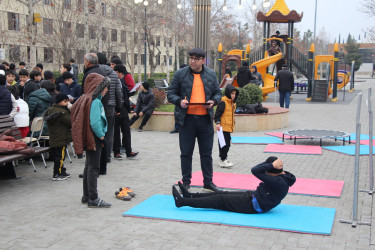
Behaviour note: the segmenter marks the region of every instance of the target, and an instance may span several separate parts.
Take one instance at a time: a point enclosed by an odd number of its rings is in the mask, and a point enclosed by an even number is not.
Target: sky
[[[366,29],[375,24],[375,18],[367,15],[361,12],[361,3],[366,0],[317,0],[317,9],[316,32],[317,36],[324,26],[324,28],[329,38],[330,42],[338,41],[339,35],[341,35],[341,43],[344,37],[345,41],[350,33],[357,41],[359,37],[363,40]],[[309,29],[313,32],[314,30],[315,4],[316,0],[285,0],[290,10],[296,10],[300,15],[303,11],[303,17],[301,23],[295,23],[295,28],[301,31],[301,35]],[[233,5],[234,9],[238,4],[238,0],[227,0]],[[247,2],[246,6],[251,6],[253,0],[242,0],[242,2]],[[255,0],[258,6],[264,1],[260,0]],[[245,7],[242,11],[246,11]]]
[[[364,0],[318,0],[317,9],[316,31],[318,36],[320,30],[324,27],[332,43],[336,39],[338,41],[339,34],[341,34],[341,42],[343,38],[347,39],[349,32],[357,41],[360,35],[362,40],[366,29],[373,25],[375,20],[372,18],[361,12],[361,2]],[[285,0],[290,10],[295,10],[299,13],[303,12],[303,17],[301,22],[294,25],[300,30],[302,34],[309,29],[312,31],[314,30],[315,4],[315,0]]]

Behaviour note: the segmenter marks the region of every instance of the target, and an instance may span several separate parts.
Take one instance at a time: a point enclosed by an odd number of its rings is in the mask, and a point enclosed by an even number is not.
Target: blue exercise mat
[[[244,214],[211,209],[206,209],[186,207],[176,208],[172,195],[155,195],[122,214],[126,216],[161,219],[170,220],[201,223],[208,223],[228,225],[233,226],[250,227],[294,232],[315,234],[330,235],[332,228],[336,210],[332,208],[315,207],[291,205],[281,204],[267,213],[259,214]]]
[[[333,151],[349,155],[354,156],[355,154],[355,145],[348,145],[346,146],[328,146],[322,147],[322,148]],[[367,145],[360,145],[360,155],[369,155],[369,146]],[[373,152],[375,152],[375,146],[373,146]]]
[[[360,140],[368,140],[370,139],[369,135],[361,134],[360,135]],[[356,133],[350,133],[350,140],[353,141],[351,142],[356,141]],[[345,142],[349,142],[349,137],[345,137]],[[339,140],[343,140],[343,138],[341,137],[336,138]],[[373,136],[374,141],[375,140],[375,136]]]
[[[231,137],[231,139],[232,143],[237,144],[235,143],[242,144],[283,144],[283,143],[279,138],[275,137]]]

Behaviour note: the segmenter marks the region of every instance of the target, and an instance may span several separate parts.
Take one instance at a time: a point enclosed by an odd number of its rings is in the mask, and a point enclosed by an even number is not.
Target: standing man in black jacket
[[[290,101],[290,97],[291,93],[294,89],[294,78],[293,73],[289,70],[287,65],[282,65],[282,70],[278,71],[274,80],[276,85],[278,80],[279,82],[279,92],[280,98],[279,96],[280,107],[284,107],[284,101],[285,103],[285,108],[289,109]]]
[[[221,93],[215,72],[204,65],[206,55],[204,50],[200,48],[193,48],[189,53],[189,59],[190,67],[185,67],[176,71],[167,95],[169,101],[175,105],[175,117],[180,126],[179,135],[179,140],[181,156],[182,181],[186,189],[189,189],[192,176],[192,157],[196,139],[198,140],[201,167],[203,175],[204,188],[213,191],[217,191],[221,190],[212,182],[213,170],[212,159],[213,137],[214,139],[213,119],[213,106],[218,104],[221,99]]]
[[[279,159],[277,157],[271,156],[263,163],[261,163],[251,169],[252,173],[259,179],[262,181],[254,191],[230,192],[200,193],[190,193],[179,181],[179,185],[183,195],[182,198],[174,185],[172,191],[175,201],[176,207],[188,206],[198,208],[211,208],[233,212],[250,214],[263,213],[268,211],[280,204],[287,194],[291,186],[295,183],[296,179],[294,175],[289,172],[283,170],[283,162]]]

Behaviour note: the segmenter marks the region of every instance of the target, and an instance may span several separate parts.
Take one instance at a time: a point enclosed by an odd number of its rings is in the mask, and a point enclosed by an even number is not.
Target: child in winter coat
[[[221,147],[219,142],[219,155],[220,157],[218,166],[222,167],[232,167],[233,163],[229,162],[227,159],[227,155],[230,147],[230,143],[231,139],[230,133],[232,133],[234,129],[234,113],[236,109],[236,105],[235,102],[240,92],[232,85],[227,85],[225,89],[225,93],[217,107],[214,117],[215,122],[217,131],[220,131],[221,127],[222,127],[223,132],[226,146]]]
[[[154,110],[154,95],[150,89],[149,91],[149,83],[144,81],[140,87],[141,92],[140,92],[138,97],[134,115],[131,119],[130,122],[130,126],[132,126],[135,121],[140,117],[144,116],[144,117],[138,130],[138,132],[142,132],[143,128],[144,127],[151,116]]]
[[[13,119],[17,126],[21,134],[22,138],[26,137],[30,130],[29,127],[29,109],[28,105],[24,100],[19,97],[19,90],[17,86],[18,85],[8,85],[7,88],[11,93],[14,97],[18,106],[18,111],[14,117]]]
[[[67,144],[72,141],[71,132],[71,121],[70,112],[67,107],[69,102],[68,96],[62,93],[58,93],[55,98],[55,103],[49,108],[47,110],[43,116],[44,119],[47,123],[49,131],[50,131],[49,142],[54,161],[53,177],[52,180],[55,181],[65,180],[71,176],[66,172],[66,168],[64,167],[64,163],[66,148]]]

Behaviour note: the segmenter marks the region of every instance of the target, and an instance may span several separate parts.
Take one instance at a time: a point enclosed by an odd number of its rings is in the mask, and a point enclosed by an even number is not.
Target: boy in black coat
[[[144,117],[138,130],[140,132],[141,132],[154,111],[154,95],[150,89],[149,91],[149,83],[147,82],[143,82],[140,87],[141,92],[139,93],[135,110],[135,115],[131,118],[129,126],[130,125],[131,127],[135,121],[140,117],[144,116]]]
[[[283,162],[279,159],[277,157],[271,156],[264,162],[252,168],[252,172],[256,177],[262,181],[254,191],[230,192],[220,191],[222,192],[206,193],[190,193],[179,181],[179,186],[183,194],[182,198],[174,185],[172,191],[175,201],[176,207],[188,206],[198,208],[210,208],[234,212],[252,214],[263,213],[268,211],[280,204],[287,194],[290,186],[291,186],[295,183],[296,179],[294,175],[288,172],[283,170]]]

